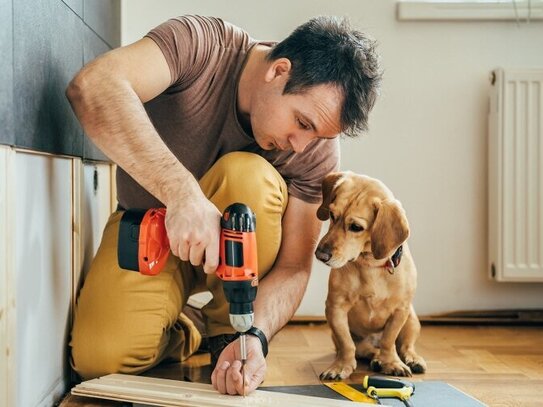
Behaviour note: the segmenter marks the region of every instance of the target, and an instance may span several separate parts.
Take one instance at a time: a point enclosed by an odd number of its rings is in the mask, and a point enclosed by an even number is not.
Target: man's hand
[[[216,367],[211,376],[211,380],[214,388],[223,394],[239,395],[248,394],[256,389],[263,381],[266,373],[267,365],[262,350],[262,346],[258,338],[248,334],[246,338],[247,352],[247,360],[245,366],[245,389],[243,389],[243,382],[241,372],[241,359],[239,339],[232,342],[223,350],[217,362]]]
[[[214,273],[218,265],[219,257],[220,223],[221,214],[213,204],[202,195],[197,195],[189,200],[180,200],[180,202],[167,205],[165,224],[172,253],[184,261],[188,261],[195,266],[204,264],[204,272],[209,274]]]

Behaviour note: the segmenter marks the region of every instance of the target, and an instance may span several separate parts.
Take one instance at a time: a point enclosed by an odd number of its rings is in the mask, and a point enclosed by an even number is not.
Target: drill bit
[[[245,333],[241,333],[239,338],[240,340],[240,349],[241,359],[242,367],[241,365],[242,383],[242,394],[244,398],[245,396],[245,366],[247,358],[246,341],[246,335]]]

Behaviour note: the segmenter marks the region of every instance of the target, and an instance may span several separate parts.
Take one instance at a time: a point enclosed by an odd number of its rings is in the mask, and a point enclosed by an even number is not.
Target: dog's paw
[[[320,374],[320,380],[340,380],[347,379],[352,373],[356,368],[356,360],[351,361],[353,362],[347,363],[336,360],[329,368]]]
[[[382,373],[386,375],[395,376],[411,376],[411,371],[409,367],[398,359],[397,361],[389,362],[384,362],[377,358],[374,358],[370,363],[370,367],[374,372],[378,372]]]
[[[406,357],[405,362],[409,367],[413,373],[417,374],[421,374],[426,372],[427,366],[425,360],[421,357],[417,355],[414,356],[416,357]]]
[[[400,354],[400,356],[405,363],[410,368],[413,373],[422,373],[426,372],[426,363],[422,357],[418,355],[414,350],[409,352],[405,352],[404,354]]]

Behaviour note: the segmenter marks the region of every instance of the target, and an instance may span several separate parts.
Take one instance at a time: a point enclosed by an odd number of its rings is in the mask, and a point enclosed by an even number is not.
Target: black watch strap
[[[260,340],[264,357],[266,357],[268,353],[268,341],[263,331],[253,326],[250,329],[244,333],[255,336]],[[239,332],[235,334],[234,339],[236,339],[240,336]]]
[[[263,331],[253,326],[245,333],[255,336],[260,340],[264,357],[266,357],[268,353],[268,341]]]

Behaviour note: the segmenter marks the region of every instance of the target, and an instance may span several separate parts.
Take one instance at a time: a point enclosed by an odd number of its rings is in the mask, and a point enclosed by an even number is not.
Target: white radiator
[[[499,68],[493,71],[490,101],[488,150],[489,154],[489,264],[490,276],[498,281],[511,282],[543,282],[543,69],[524,69],[512,70]]]

